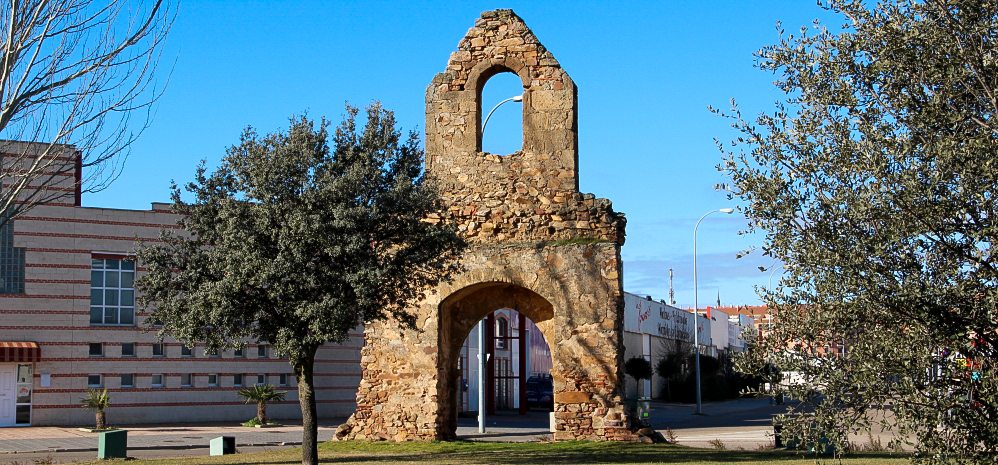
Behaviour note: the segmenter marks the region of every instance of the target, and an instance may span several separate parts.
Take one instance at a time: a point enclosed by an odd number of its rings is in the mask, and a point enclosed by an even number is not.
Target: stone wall
[[[512,10],[486,11],[458,44],[458,50],[451,55],[446,71],[437,75],[427,90],[426,148],[428,169],[438,182],[450,207],[432,220],[453,220],[469,239],[476,242],[516,240],[558,240],[586,237],[623,243],[624,218],[613,212],[610,201],[578,192],[577,113],[576,86],[550,53]],[[481,90],[489,78],[501,72],[510,72],[519,76],[523,84],[523,150],[505,155],[481,153]]]
[[[621,403],[623,306],[620,248],[624,240],[625,217],[613,211],[610,201],[578,192],[576,87],[570,78],[519,17],[509,10],[486,11],[457,46],[444,72],[437,75],[427,90],[427,171],[440,186],[444,209],[426,220],[454,224],[471,245],[461,258],[463,271],[451,281],[429,290],[411,310],[419,322],[416,330],[403,330],[393,321],[370,323],[365,328],[366,345],[362,352],[362,379],[357,397],[357,411],[336,435],[344,438],[402,440],[454,438],[458,387],[457,357],[462,343],[474,324],[493,310],[513,307],[535,322],[551,346],[555,397],[556,439],[632,440]],[[481,90],[488,79],[501,71],[516,73],[524,84],[523,150],[507,155],[481,153]]]

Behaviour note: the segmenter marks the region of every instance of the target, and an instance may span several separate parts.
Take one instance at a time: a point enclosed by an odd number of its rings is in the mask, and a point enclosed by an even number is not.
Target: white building
[[[625,292],[624,331],[625,361],[633,357],[643,357],[650,362],[654,371],[660,360],[669,353],[679,350],[692,350],[694,340],[692,311],[671,306],[661,301]],[[709,319],[704,310],[696,317],[701,353],[715,357],[722,353],[743,351],[746,345],[742,335],[747,326],[751,334],[755,330],[751,318],[740,315],[731,315],[711,308]],[[630,376],[626,376],[625,390],[627,397],[644,396],[654,397],[661,388],[662,378],[655,373],[650,380],[646,380],[639,387]]]

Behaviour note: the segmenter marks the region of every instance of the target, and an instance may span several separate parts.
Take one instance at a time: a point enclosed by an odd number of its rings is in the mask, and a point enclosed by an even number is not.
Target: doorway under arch
[[[450,393],[440,400],[440,420],[444,438],[456,438],[458,414],[461,408],[464,386],[460,367],[468,365],[468,361],[462,363],[462,349],[477,323],[484,319],[489,321],[491,339],[495,342],[495,314],[497,310],[507,319],[516,315],[517,326],[529,320],[546,345],[550,339],[543,336],[553,320],[553,306],[546,299],[535,292],[519,285],[497,282],[490,282],[468,286],[453,293],[440,303],[440,326],[439,339],[441,360],[439,366],[441,371],[439,379],[442,393]],[[497,358],[486,369],[495,373]],[[490,390],[488,399],[496,399],[495,390]],[[525,399],[521,395],[515,404],[518,408]],[[486,346],[486,354],[493,348],[491,343]],[[495,405],[486,405],[487,409],[494,411]],[[549,375],[552,367],[549,363],[546,367]],[[528,374],[517,369],[520,376]],[[550,361],[550,348],[548,355]]]
[[[533,322],[523,314],[513,309],[504,308],[495,311],[473,327],[463,343],[458,361],[460,379],[458,388],[454,393],[458,400],[458,425],[461,436],[467,436],[479,426],[479,409],[485,409],[486,426],[538,437],[547,433],[550,426],[549,412],[553,411],[554,403],[553,379],[551,375],[552,361],[550,348],[543,334]],[[484,382],[479,392],[480,361],[478,357],[483,351],[487,356],[482,378]],[[484,337],[479,339],[478,330],[484,330]],[[484,342],[484,351],[479,350],[480,341]]]

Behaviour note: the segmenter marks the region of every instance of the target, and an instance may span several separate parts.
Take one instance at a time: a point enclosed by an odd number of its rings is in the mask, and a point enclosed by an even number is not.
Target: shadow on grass
[[[385,443],[349,441],[325,443],[322,448],[324,458],[333,458],[338,463],[470,463],[517,464],[529,463],[548,464],[573,464],[684,463],[702,463],[707,462],[730,463],[746,462],[763,463],[794,462],[802,460],[813,460],[815,456],[783,451],[739,451],[698,449],[672,445],[595,442],[521,443],[478,443],[462,441],[431,443]],[[873,454],[857,454],[846,457],[850,461],[857,459],[865,463],[901,463],[902,458]]]

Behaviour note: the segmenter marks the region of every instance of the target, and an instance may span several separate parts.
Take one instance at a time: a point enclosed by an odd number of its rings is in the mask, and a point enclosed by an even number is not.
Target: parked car
[[[526,383],[527,408],[540,407],[549,411],[553,411],[553,382],[550,375],[536,375],[528,377]]]

